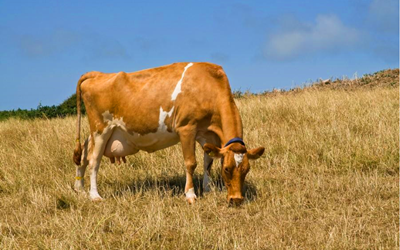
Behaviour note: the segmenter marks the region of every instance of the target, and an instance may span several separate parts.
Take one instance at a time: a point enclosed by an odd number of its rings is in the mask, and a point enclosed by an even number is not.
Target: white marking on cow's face
[[[243,160],[244,154],[242,153],[234,153],[234,158],[236,163],[236,167],[238,167]]]
[[[181,94],[181,86],[186,70],[194,64],[192,63],[190,63],[185,67],[180,80],[178,82],[171,96],[171,100],[173,101],[176,100],[176,99],[180,92]]]

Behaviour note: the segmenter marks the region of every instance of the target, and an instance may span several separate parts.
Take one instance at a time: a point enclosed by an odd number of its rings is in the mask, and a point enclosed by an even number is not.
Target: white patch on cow
[[[234,158],[236,163],[236,167],[238,167],[243,160],[244,154],[242,153],[234,153]]]
[[[186,199],[195,198],[197,198],[196,194],[195,196],[194,188],[190,188],[188,191],[187,193],[186,191]]]
[[[102,112],[103,120],[104,122],[109,123],[113,118],[112,112],[111,114],[108,109],[107,112],[106,110],[103,114]]]
[[[124,121],[123,123],[123,117],[119,118],[120,119],[115,119],[112,113],[111,113],[107,110],[102,114],[103,118],[103,121],[107,123],[112,128],[116,127],[116,126],[125,128],[126,125]]]
[[[181,86],[186,70],[194,64],[192,63],[190,63],[185,67],[180,80],[178,82],[171,96],[171,100],[173,101],[176,100],[176,99],[180,92],[181,94]]]
[[[167,130],[167,125],[165,123],[165,119],[168,117],[166,116],[171,117],[174,109],[174,107],[173,106],[169,112],[164,111],[162,107],[160,107],[159,124],[158,131],[166,132]]]
[[[148,152],[152,152],[161,149],[171,146],[179,142],[179,137],[175,131],[169,132],[167,129],[167,125],[165,122],[166,118],[172,116],[174,110],[173,106],[170,111],[164,111],[162,107],[160,107],[159,120],[159,125],[157,131],[154,133],[150,133],[142,135],[138,134],[134,134],[131,138],[132,142],[140,149]]]
[[[148,152],[152,152],[174,145],[179,142],[179,138],[176,132],[168,132],[165,122],[166,118],[172,116],[174,110],[173,106],[170,111],[164,111],[160,106],[159,121],[157,132],[140,135],[142,134],[127,131],[125,122],[124,122],[122,117],[117,119],[113,117],[113,114],[108,111],[103,113],[103,119],[108,125],[102,132],[112,130],[112,134],[107,143],[104,154],[109,157],[121,157],[134,154],[140,150],[143,150]],[[102,137],[100,133],[95,133],[97,140],[101,140]]]

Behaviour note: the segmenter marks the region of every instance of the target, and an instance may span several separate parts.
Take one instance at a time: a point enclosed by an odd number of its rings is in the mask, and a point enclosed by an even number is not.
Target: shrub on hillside
[[[54,106],[42,106],[40,103],[37,108],[28,110],[26,109],[21,109],[6,111],[0,111],[0,121],[8,119],[12,117],[22,119],[46,118],[48,119],[52,118],[61,117],[65,117],[71,115],[77,115],[76,100],[76,94],[74,94],[66,100],[61,104],[57,106],[53,105]],[[83,114],[85,114],[85,109],[83,101],[81,109]]]

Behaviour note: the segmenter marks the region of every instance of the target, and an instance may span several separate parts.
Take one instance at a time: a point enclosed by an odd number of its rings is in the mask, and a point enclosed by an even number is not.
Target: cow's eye
[[[227,168],[224,169],[225,173],[229,174],[227,173],[229,173],[229,169]]]

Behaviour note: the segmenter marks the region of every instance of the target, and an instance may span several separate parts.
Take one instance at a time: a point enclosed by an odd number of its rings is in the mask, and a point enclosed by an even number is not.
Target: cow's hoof
[[[90,193],[90,197],[91,201],[95,202],[99,202],[103,200],[103,199],[97,192],[95,193]]]
[[[190,204],[194,204],[197,197],[194,191],[194,188],[190,188],[185,194],[187,202]]]
[[[99,197],[94,197],[96,198],[91,198],[91,201],[94,202],[100,202],[104,200],[103,198]]]
[[[187,200],[188,204],[193,205],[191,204],[195,204],[196,198],[194,197],[190,197],[192,198],[187,198]]]
[[[85,191],[83,186],[79,185],[75,185],[73,189],[78,193],[84,193]]]

